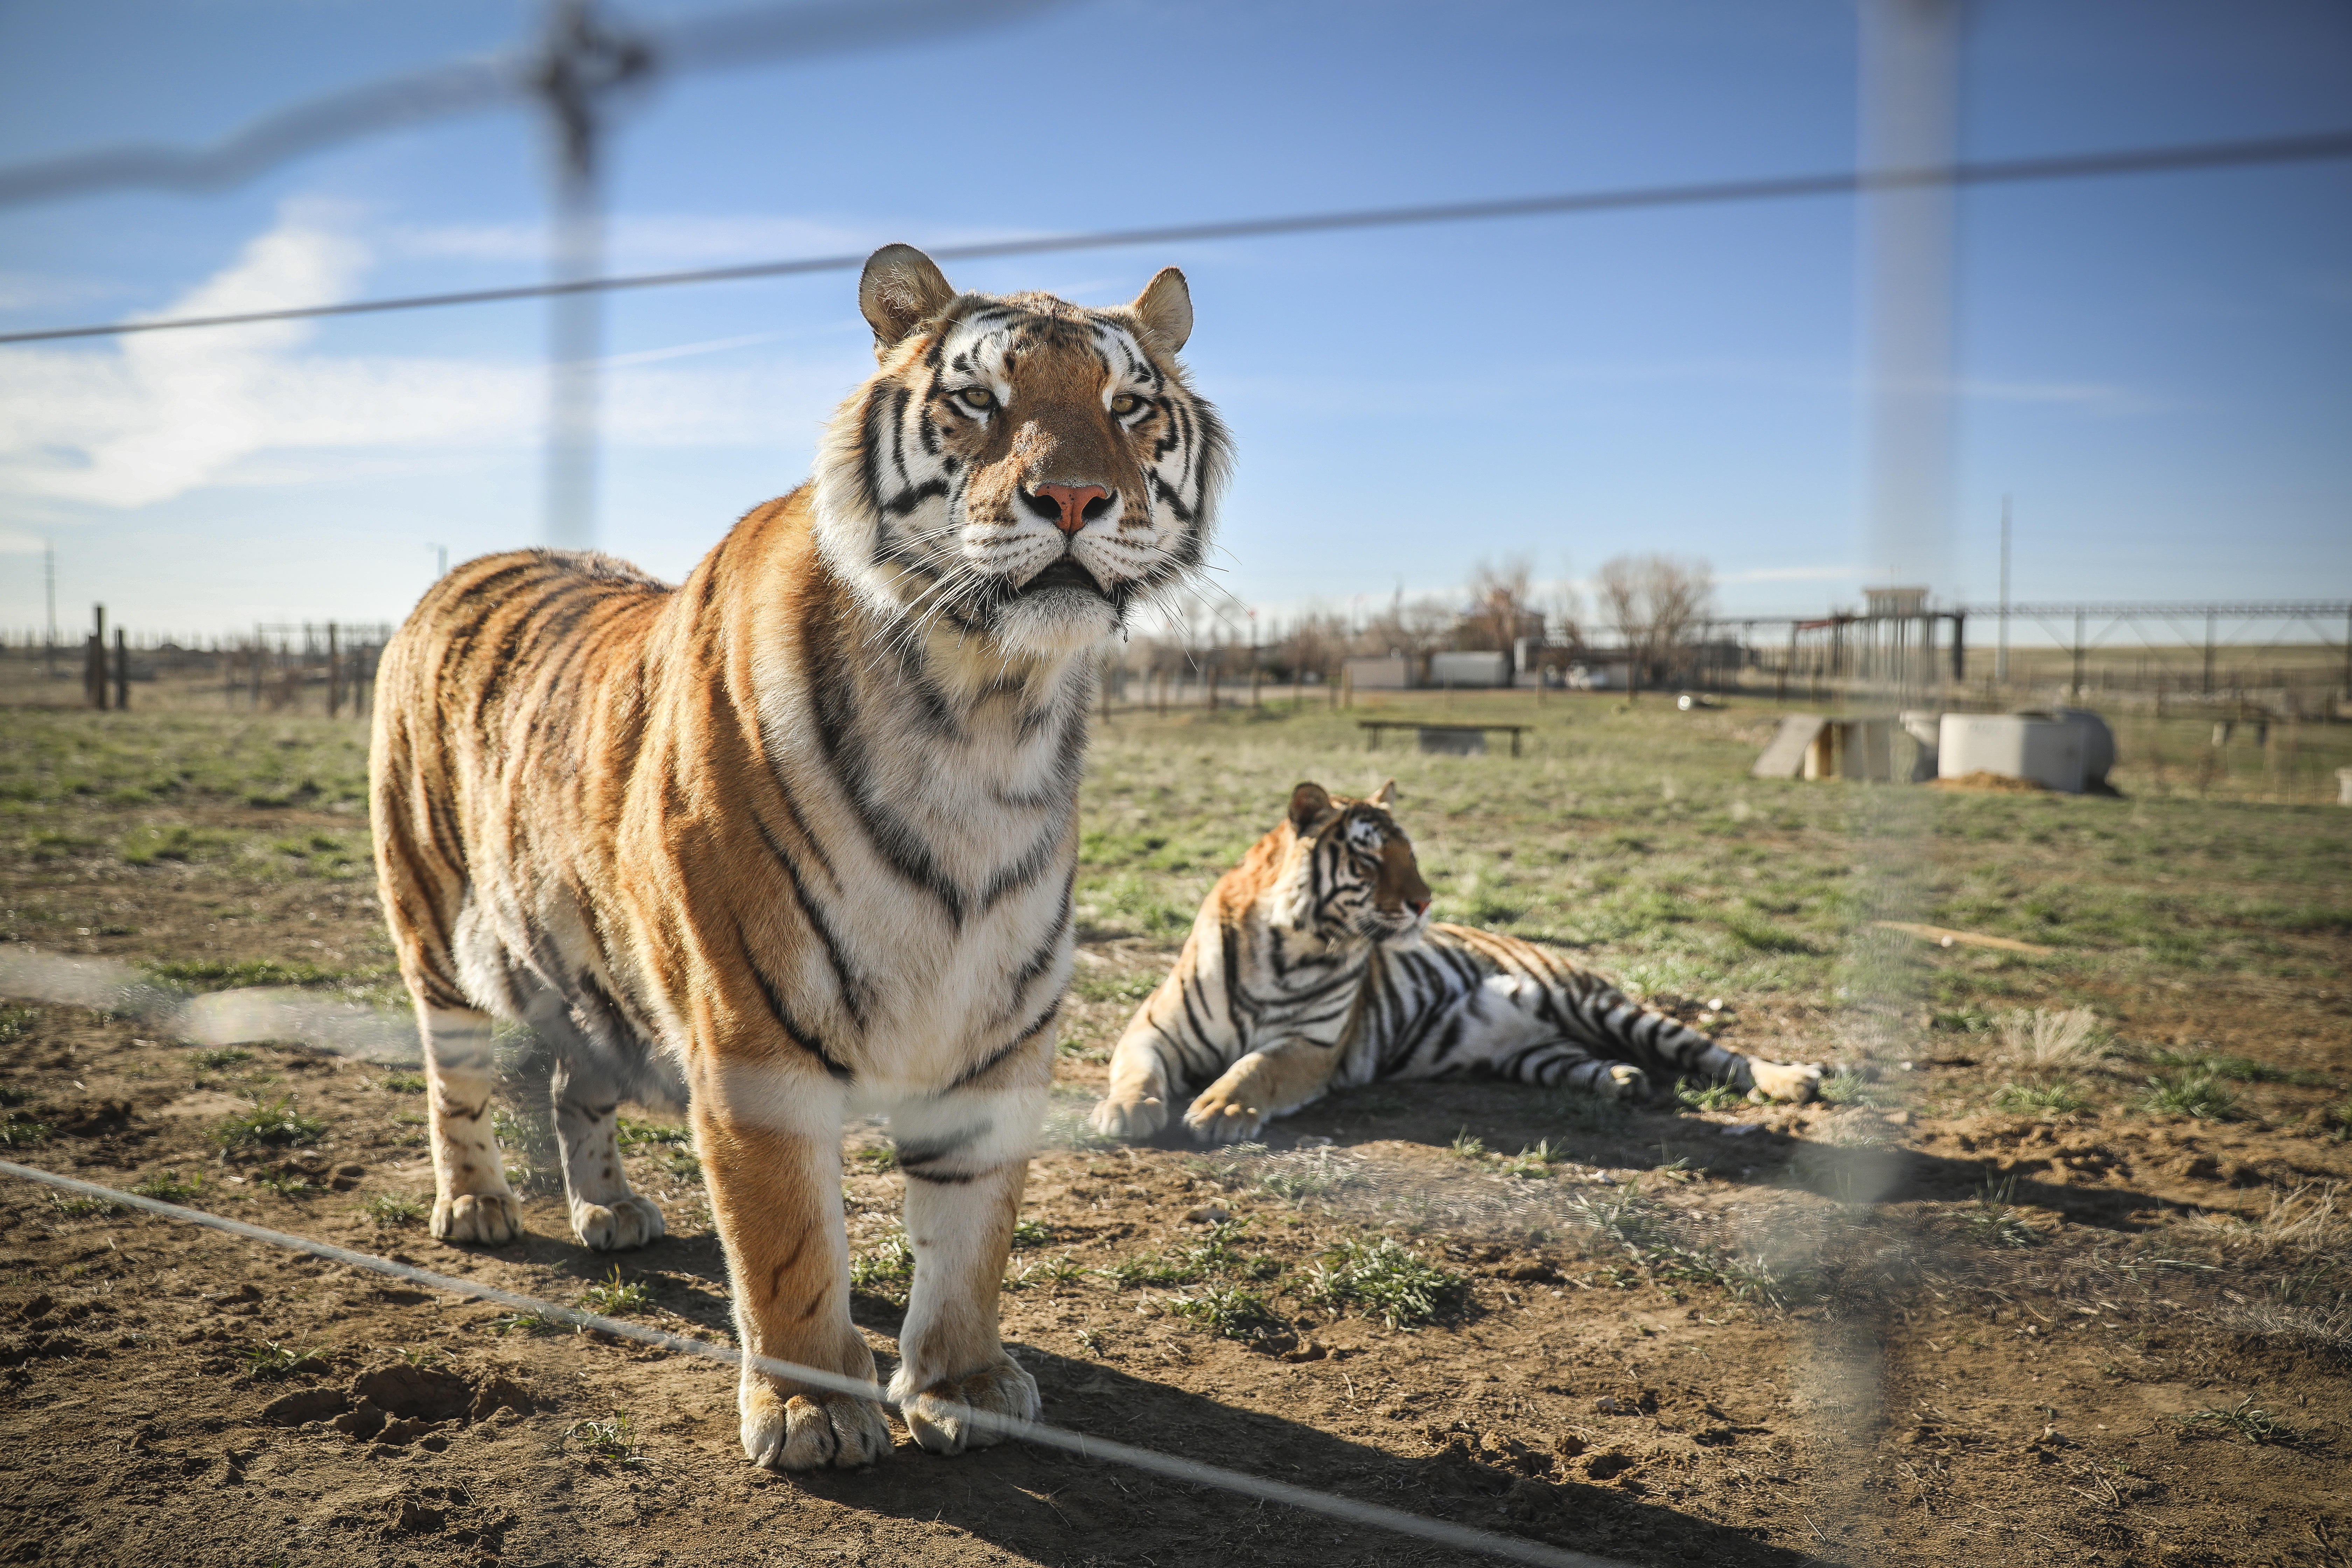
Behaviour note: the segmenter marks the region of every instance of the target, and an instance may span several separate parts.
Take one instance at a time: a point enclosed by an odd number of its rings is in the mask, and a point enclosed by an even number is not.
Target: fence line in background
[[[2,1160],[0,1173],[82,1196],[213,1229],[446,1292],[472,1298],[572,1326],[732,1366],[749,1364],[764,1374],[884,1404],[892,1404],[882,1386],[829,1371],[744,1352],[735,1348],[602,1315],[309,1238]],[[1489,1557],[1548,1568],[1632,1568],[1629,1564],[1265,1479],[1047,1425],[958,1405],[959,1417],[981,1430],[1094,1460],[1141,1469],[1189,1485],[1211,1488]]]

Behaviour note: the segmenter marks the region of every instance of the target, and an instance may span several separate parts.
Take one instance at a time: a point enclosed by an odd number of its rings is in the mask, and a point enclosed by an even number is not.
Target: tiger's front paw
[[[1221,1084],[1205,1090],[1193,1100],[1183,1120],[1198,1140],[1213,1142],[1238,1142],[1255,1137],[1266,1120],[1263,1109],[1242,1102],[1235,1090]]]
[[[893,1395],[914,1439],[929,1453],[950,1455],[994,1444],[1004,1435],[990,1423],[971,1419],[974,1411],[1034,1422],[1042,1407],[1036,1381],[1026,1370],[1007,1357],[961,1377],[940,1379],[908,1397],[894,1377]]]
[[[1097,1134],[1135,1141],[1150,1137],[1158,1132],[1167,1121],[1167,1105],[1158,1097],[1124,1098],[1115,1091],[1098,1102],[1090,1114],[1088,1121]]]
[[[1752,1058],[1749,1064],[1754,1084],[1748,1097],[1752,1102],[1780,1101],[1806,1102],[1817,1097],[1824,1068],[1817,1064],[1782,1064]]]
[[[1594,1092],[1597,1098],[1613,1101],[1636,1101],[1647,1099],[1650,1082],[1645,1072],[1638,1067],[1622,1063],[1612,1065],[1605,1076],[1595,1082]]]
[[[452,1245],[501,1245],[518,1239],[525,1233],[520,1201],[509,1192],[436,1197],[430,1223],[430,1233],[435,1239]]]
[[[776,1470],[804,1470],[827,1467],[854,1468],[875,1463],[894,1445],[882,1407],[869,1400],[837,1393],[797,1394],[788,1397],[766,1381],[746,1384],[739,1394],[741,1442],[747,1457],[753,1464]]]
[[[580,1241],[593,1250],[603,1251],[634,1248],[647,1245],[666,1236],[666,1221],[657,1203],[644,1197],[634,1194],[618,1200],[609,1206],[576,1201],[572,1206],[572,1225]]]

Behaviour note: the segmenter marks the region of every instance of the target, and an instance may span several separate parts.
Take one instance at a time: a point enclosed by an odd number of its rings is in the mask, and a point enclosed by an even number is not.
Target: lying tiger
[[[1296,787],[1286,817],[1213,887],[1171,973],[1137,1011],[1111,1056],[1109,1091],[1091,1115],[1098,1132],[1137,1139],[1158,1132],[1180,1094],[1202,1084],[1183,1120],[1202,1141],[1237,1142],[1338,1087],[1482,1073],[1616,1100],[1642,1097],[1656,1080],[1686,1076],[1749,1091],[1756,1100],[1804,1100],[1816,1091],[1822,1068],[1774,1063],[1727,1049],[1699,1032],[1633,1002],[1605,979],[1549,951],[1507,936],[1426,920],[1431,899],[1409,840],[1389,813],[1393,780],[1361,801],[1332,796],[1312,782]]]

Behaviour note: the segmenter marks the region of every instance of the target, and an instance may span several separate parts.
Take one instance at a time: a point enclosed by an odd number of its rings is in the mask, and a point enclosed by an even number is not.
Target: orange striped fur
[[[1192,323],[1183,279],[1170,268],[1128,308],[1086,310],[1050,297],[959,295],[919,252],[892,246],[869,260],[859,289],[881,370],[845,403],[824,436],[816,483],[754,510],[674,589],[602,556],[530,550],[467,563],[434,586],[385,651],[380,670],[371,777],[382,896],[427,1050],[437,1239],[497,1246],[522,1230],[490,1128],[493,1020],[528,1026],[553,1055],[556,1122],[573,1231],[593,1249],[651,1245],[665,1232],[660,1208],[625,1182],[612,1128],[623,1100],[687,1101],[729,1268],[744,1349],[866,1378],[875,1363],[849,1317],[838,1142],[846,1115],[887,1114],[904,1173],[916,1278],[891,1393],[922,1447],[946,1453],[980,1442],[960,1408],[1034,1415],[1036,1384],[998,1342],[995,1299],[1051,1069],[1056,1013],[1070,965],[1076,791],[1098,649],[1150,596],[1182,584],[1205,548],[1226,456],[1222,429],[1174,361]],[[892,1441],[878,1406],[745,1372],[739,1401],[746,1455],[782,1469],[870,1462]]]

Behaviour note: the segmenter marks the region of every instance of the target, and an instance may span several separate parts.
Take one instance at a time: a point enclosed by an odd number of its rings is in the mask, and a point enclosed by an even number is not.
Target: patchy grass
[[[625,1413],[605,1418],[575,1422],[565,1429],[562,1443],[566,1451],[578,1453],[624,1468],[634,1468],[645,1465],[633,1419]]]
[[[245,1064],[254,1060],[254,1053],[247,1048],[237,1047],[226,1047],[192,1051],[187,1058],[199,1071],[209,1070],[219,1070]]]
[[[13,1149],[36,1147],[46,1142],[52,1131],[50,1125],[12,1111],[0,1120],[0,1146]]]
[[[2012,1205],[2017,1177],[2013,1173],[1996,1183],[1988,1178],[1972,1207],[1963,1216],[1963,1230],[1969,1239],[1980,1246],[2012,1250],[2037,1245],[2042,1237],[2027,1225]]]
[[[62,1216],[77,1218],[108,1216],[129,1212],[126,1205],[110,1198],[51,1193],[48,1200],[52,1207]]]
[[[299,1112],[289,1096],[258,1104],[249,1110],[216,1125],[211,1132],[212,1142],[229,1151],[315,1143],[325,1132],[325,1123],[318,1117]]]
[[[536,1312],[513,1312],[495,1318],[488,1326],[492,1332],[502,1337],[510,1333],[520,1332],[533,1337],[567,1333],[572,1331],[570,1325]]]
[[[344,972],[326,970],[306,962],[282,962],[268,960],[222,961],[206,959],[155,962],[146,965],[148,972],[162,980],[199,991],[278,986],[303,987],[344,984],[356,978]]]
[[[417,1195],[402,1193],[387,1193],[375,1195],[361,1206],[361,1213],[381,1227],[404,1227],[421,1223],[430,1212],[431,1203]]]
[[[692,1141],[691,1130],[684,1125],[640,1121],[625,1116],[616,1118],[615,1140],[623,1149],[663,1148],[690,1145]]]
[[[270,1341],[247,1350],[243,1357],[246,1378],[254,1381],[269,1381],[282,1379],[304,1372],[324,1371],[326,1363],[323,1354],[316,1349],[290,1346],[276,1341]]]
[[[1677,1081],[1675,1091],[1676,1101],[1689,1110],[1716,1112],[1734,1110],[1741,1108],[1747,1103],[1745,1092],[1727,1084],[1700,1084],[1685,1079]]]
[[[2077,1084],[2070,1082],[2039,1085],[2012,1083],[2002,1086],[1994,1095],[1992,1103],[1997,1110],[2012,1113],[2049,1117],[2072,1114],[2086,1109],[2091,1102]]]
[[[425,1074],[413,1072],[391,1072],[376,1080],[376,1086],[389,1092],[400,1094],[420,1094],[425,1092],[430,1084]]]
[[[2106,1056],[2111,1037],[2095,1013],[2085,1008],[2053,1010],[2038,1008],[2011,1010],[2000,1018],[2000,1059],[2028,1072],[2082,1071]]]
[[[2237,1096],[2214,1075],[2198,1069],[2150,1077],[2139,1107],[2149,1114],[2217,1121],[2235,1120],[2239,1113]]]
[[[1432,1264],[1390,1237],[1347,1241],[1312,1266],[1303,1292],[1307,1298],[1338,1311],[1350,1310],[1378,1318],[1393,1330],[1433,1321],[1466,1300],[1467,1285],[1464,1279]]]
[[[184,1176],[176,1169],[170,1169],[141,1181],[128,1189],[132,1193],[162,1201],[185,1205],[204,1194],[204,1177],[200,1172],[191,1176]]]
[[[1223,1338],[1247,1342],[1264,1339],[1286,1331],[1290,1325],[1258,1294],[1236,1284],[1207,1284],[1182,1295],[1165,1298],[1160,1305],[1171,1314]]]
[[[2178,1417],[2185,1426],[2223,1434],[2256,1445],[2282,1445],[2293,1442],[2296,1435],[2269,1411],[2253,1406],[2252,1394],[2227,1408],[2209,1408]]]
[[[284,1198],[300,1200],[316,1196],[325,1189],[299,1173],[278,1173],[260,1175],[254,1180],[256,1185]]]
[[[851,1262],[850,1276],[853,1290],[898,1304],[904,1304],[914,1274],[914,1258],[909,1241],[903,1230],[895,1230],[878,1245],[857,1255]]]
[[[605,1279],[585,1288],[579,1300],[583,1308],[609,1317],[643,1311],[654,1305],[653,1291],[644,1281],[624,1281],[619,1265],[615,1264]]]

